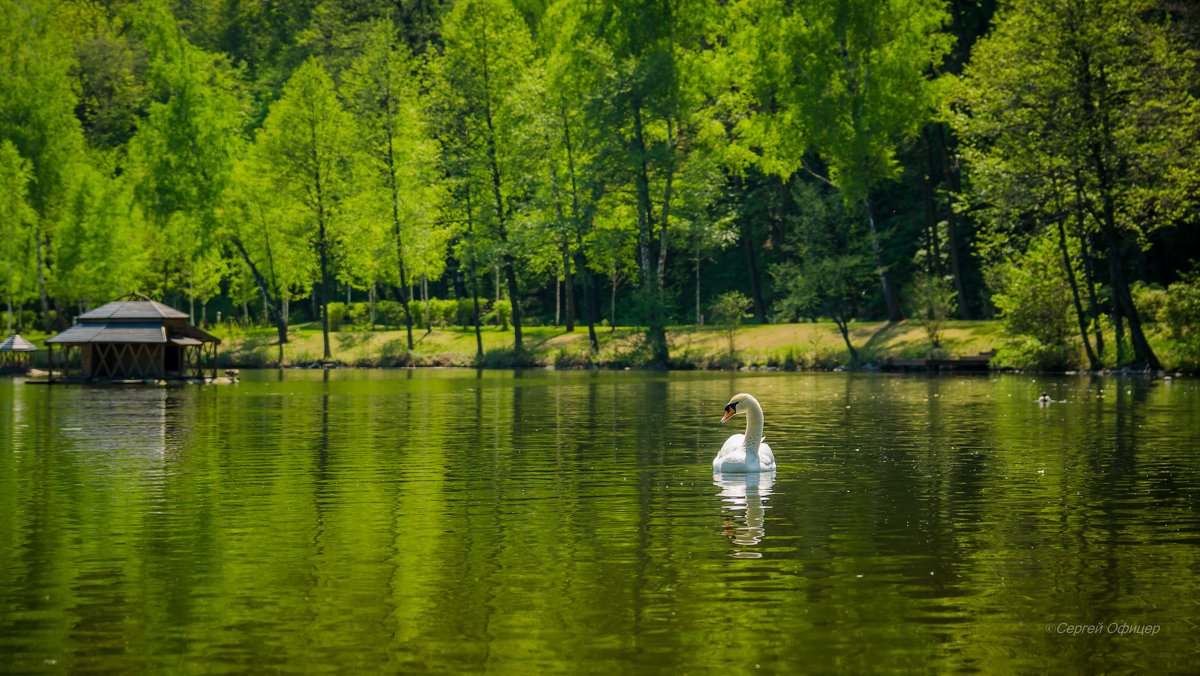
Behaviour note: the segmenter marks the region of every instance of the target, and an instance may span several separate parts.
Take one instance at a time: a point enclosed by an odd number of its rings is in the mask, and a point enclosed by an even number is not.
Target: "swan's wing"
[[[760,464],[763,469],[774,469],[776,465],[772,449],[764,442],[760,445],[759,452]]]
[[[729,437],[723,445],[713,462],[714,471],[721,471],[722,465],[727,462],[732,461],[736,462],[744,460],[744,453],[743,442],[745,435],[740,432]]]
[[[742,450],[745,437],[744,433],[738,433],[730,436],[723,445],[721,450],[720,455]]]

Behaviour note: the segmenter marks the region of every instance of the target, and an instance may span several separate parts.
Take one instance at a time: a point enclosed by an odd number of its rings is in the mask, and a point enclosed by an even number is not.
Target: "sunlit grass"
[[[514,352],[514,330],[501,331],[497,326],[482,327],[480,333],[485,359],[477,363],[477,346],[474,328],[442,327],[431,330],[413,329],[413,350],[408,350],[406,330],[389,328],[347,328],[330,334],[331,361],[352,366],[385,366],[556,365],[562,367],[608,367],[637,366],[645,362],[641,327],[596,328],[599,352],[591,353],[586,324],[569,333],[560,327],[540,326],[523,328],[524,355]],[[667,329],[673,364],[682,368],[728,368],[746,365],[775,366],[783,368],[831,368],[848,362],[848,354],[840,333],[832,322],[744,326],[735,333],[735,352],[730,356],[726,336],[720,327],[683,325]],[[932,349],[919,325],[908,321],[895,324],[880,322],[851,324],[851,338],[863,361],[897,357],[925,356]],[[241,328],[229,325],[211,330],[224,341],[221,350],[224,363],[248,366],[275,366],[281,361],[275,329],[265,327]],[[994,348],[999,339],[998,323],[989,321],[951,322],[941,346],[947,355],[971,355]],[[323,337],[318,323],[293,325],[282,351],[283,366],[301,366],[323,361]]]

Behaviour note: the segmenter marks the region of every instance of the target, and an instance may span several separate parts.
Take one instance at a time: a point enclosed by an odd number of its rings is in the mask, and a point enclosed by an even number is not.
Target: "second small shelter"
[[[187,314],[138,294],[131,294],[78,316],[76,325],[45,341],[50,353],[51,368],[56,367],[53,350],[57,344],[63,348],[61,371],[64,377],[70,377],[71,350],[78,348],[82,377],[95,378],[126,379],[203,377],[210,369],[212,378],[216,377],[218,339],[188,322]]]
[[[33,355],[37,350],[36,346],[18,334],[12,334],[0,344],[0,373],[25,372],[31,368]]]

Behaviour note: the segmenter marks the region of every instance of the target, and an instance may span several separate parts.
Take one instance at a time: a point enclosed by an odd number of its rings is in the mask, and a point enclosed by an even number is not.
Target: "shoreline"
[[[289,326],[289,342],[280,346],[274,327],[219,325],[208,329],[221,340],[217,369],[260,368],[458,368],[483,369],[546,368],[570,370],[771,371],[799,372],[874,371],[909,371],[919,373],[1044,373],[1070,375],[1181,376],[1192,371],[1169,367],[1154,373],[1132,368],[1037,370],[998,367],[989,356],[1006,343],[998,320],[952,321],[946,324],[940,346],[935,350],[918,322],[855,322],[848,329],[859,359],[853,361],[840,333],[832,321],[741,326],[731,334],[719,327],[686,325],[667,328],[670,358],[667,364],[652,364],[640,327],[597,327],[598,351],[592,351],[586,325],[569,332],[552,326],[523,327],[523,351],[513,349],[514,333],[491,326],[481,328],[484,353],[479,358],[474,328],[446,327],[413,331],[413,350],[408,350],[406,329],[386,327],[350,327],[329,333],[330,359],[323,358],[324,338],[318,324],[311,323]]]

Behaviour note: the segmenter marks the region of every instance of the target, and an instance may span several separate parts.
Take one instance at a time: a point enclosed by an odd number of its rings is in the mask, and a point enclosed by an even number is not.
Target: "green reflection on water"
[[[1200,389],[1196,382],[1034,377],[920,378],[881,375],[420,370],[416,371],[258,371],[233,386],[149,388],[37,387],[0,379],[0,653],[13,672],[455,671],[641,672],[911,670],[1186,670],[1195,652],[1200,546]],[[732,428],[717,423],[731,393],[749,391],[761,401],[780,470],[757,481],[711,475],[710,460]],[[1155,635],[1113,635],[1125,627],[1159,627]],[[1046,407],[1034,402],[1043,389],[1057,400]],[[1074,626],[1099,627],[1096,634],[1072,635]]]

